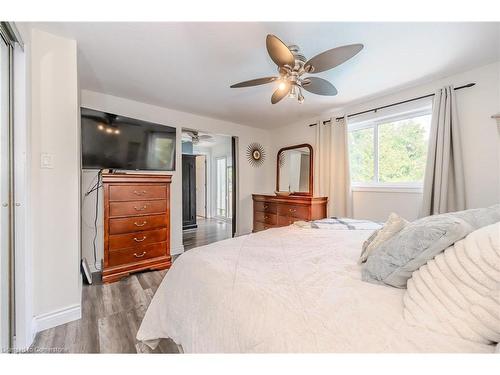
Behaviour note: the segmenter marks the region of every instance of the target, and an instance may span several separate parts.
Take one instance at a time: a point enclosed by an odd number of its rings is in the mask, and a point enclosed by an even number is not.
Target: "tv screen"
[[[139,120],[85,108],[81,108],[82,168],[87,169],[113,169],[136,170],[152,170],[171,171],[175,170],[176,128]]]

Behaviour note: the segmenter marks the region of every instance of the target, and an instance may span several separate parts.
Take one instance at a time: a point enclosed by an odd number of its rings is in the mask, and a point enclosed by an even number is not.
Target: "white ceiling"
[[[278,127],[370,96],[453,74],[500,59],[500,23],[229,23],[34,23],[34,27],[59,35],[76,39],[78,43],[80,84],[82,88],[110,94],[170,108],[263,128]],[[365,47],[363,51],[343,65],[317,76],[330,80],[340,92],[336,97],[324,97],[306,93],[305,103],[301,105],[294,100],[286,99],[274,106],[270,102],[274,84],[242,89],[229,89],[230,85],[237,82],[276,74],[276,67],[266,53],[265,38],[268,33],[275,34],[287,44],[298,44],[307,58],[331,48],[346,44],[363,43]]]

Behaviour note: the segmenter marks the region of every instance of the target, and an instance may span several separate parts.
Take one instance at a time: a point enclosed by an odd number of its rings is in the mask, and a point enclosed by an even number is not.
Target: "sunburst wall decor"
[[[250,164],[255,167],[259,167],[263,162],[265,158],[265,151],[263,147],[263,146],[258,143],[250,143],[252,144],[248,145],[246,155],[247,153],[247,158]]]

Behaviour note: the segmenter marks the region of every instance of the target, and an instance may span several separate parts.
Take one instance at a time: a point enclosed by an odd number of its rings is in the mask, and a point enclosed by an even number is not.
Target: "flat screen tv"
[[[176,128],[172,127],[85,108],[81,108],[82,168],[87,169],[108,169],[175,171],[176,133]]]

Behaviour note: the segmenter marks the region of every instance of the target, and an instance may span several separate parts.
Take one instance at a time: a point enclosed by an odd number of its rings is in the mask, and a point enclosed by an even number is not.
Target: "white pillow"
[[[405,320],[413,325],[424,327],[437,332],[487,344],[500,342],[500,222],[476,230],[441,253],[414,272],[408,281],[407,290],[404,296],[404,312]]]
[[[382,228],[376,231],[363,243],[362,252],[358,261],[358,264],[362,264],[369,258],[370,252],[382,243],[392,237],[404,228],[409,222],[399,216],[395,213],[391,213],[388,218],[388,219]]]

